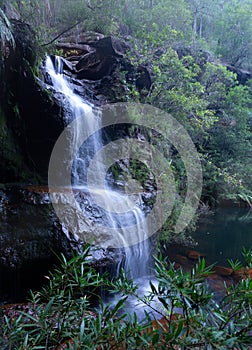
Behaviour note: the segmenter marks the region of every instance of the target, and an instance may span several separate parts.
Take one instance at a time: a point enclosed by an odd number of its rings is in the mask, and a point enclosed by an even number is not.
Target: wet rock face
[[[67,253],[70,249],[70,245],[59,226],[51,208],[48,193],[39,193],[31,192],[20,187],[11,187],[0,191],[0,295],[0,299],[15,300],[22,299],[26,290],[34,286],[43,280],[43,275],[46,274],[47,270],[56,260],[55,253],[60,251]]]
[[[58,261],[56,256],[62,253],[69,258],[74,250],[81,251],[83,243],[78,239],[61,224],[57,218],[52,207],[49,194],[47,188],[37,187],[30,187],[13,186],[0,189],[0,303],[4,301],[18,301],[23,300],[30,288],[38,288],[47,281],[44,277],[54,266]],[[94,246],[91,250],[90,260],[90,264],[97,269],[115,265],[121,258],[120,252],[112,249],[98,249]]]
[[[74,84],[77,81],[82,82],[90,87],[93,92],[93,99],[95,103],[102,103],[122,101],[128,91],[122,78],[123,74],[127,82],[132,84],[140,91],[150,89],[152,81],[150,72],[148,68],[143,66],[135,67],[131,64],[127,58],[127,52],[131,46],[123,40],[112,36],[106,37],[100,34],[94,33],[76,33],[59,40],[57,44],[57,49],[62,50],[65,58],[63,61],[63,68],[71,77]],[[81,90],[77,88],[78,94]]]
[[[27,24],[17,20],[12,20],[13,35],[15,42],[15,47],[10,50],[8,57],[1,61],[0,57],[0,77],[3,82],[0,97],[0,116],[1,128],[0,132],[1,144],[0,162],[1,160],[0,182],[4,183],[15,182],[34,181],[34,177],[41,176],[47,178],[48,163],[55,142],[67,123],[66,120],[68,112],[67,105],[63,99],[54,99],[52,95],[46,90],[44,85],[34,75],[34,68],[36,60],[36,54],[37,48],[34,39],[35,35]]]
[[[21,187],[15,187],[11,186],[0,193],[1,205],[1,232],[0,259],[1,265],[10,268],[16,269],[21,267],[24,263],[37,259],[51,259],[54,255],[53,250],[68,253],[71,247],[60,226],[57,221],[57,218],[53,211],[48,192],[34,192]]]

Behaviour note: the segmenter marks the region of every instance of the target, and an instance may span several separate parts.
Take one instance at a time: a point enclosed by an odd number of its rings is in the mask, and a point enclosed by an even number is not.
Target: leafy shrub
[[[174,265],[161,258],[156,260],[156,273],[157,285],[150,281],[150,292],[142,297],[138,297],[138,287],[131,281],[127,279],[122,271],[120,278],[108,279],[107,275],[102,276],[89,266],[89,248],[87,245],[81,255],[76,255],[68,262],[62,255],[61,262],[61,267],[56,269],[49,277],[49,285],[43,288],[40,292],[32,293],[28,312],[21,312],[15,317],[2,316],[0,346],[4,349],[180,349],[247,349],[252,343],[252,311],[251,307],[252,295],[252,281],[248,274],[230,287],[223,286],[223,297],[220,303],[214,302],[214,293],[209,291],[206,281],[207,276],[211,273],[211,266],[206,267],[204,258],[189,272],[185,272],[180,269],[176,270]],[[134,296],[137,300],[150,308],[159,315],[159,320],[151,320],[147,312],[145,320],[139,321],[135,313],[131,316],[125,313],[123,309],[125,302],[130,296]],[[99,291],[100,287],[106,288],[115,293],[120,293],[115,305],[103,304]],[[246,272],[252,264],[251,250],[244,250],[243,254],[246,260]],[[98,302],[96,308],[92,300],[94,296]],[[235,265],[240,268],[241,264],[236,261]]]

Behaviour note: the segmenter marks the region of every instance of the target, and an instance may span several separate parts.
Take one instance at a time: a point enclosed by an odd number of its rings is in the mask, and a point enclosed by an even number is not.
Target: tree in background
[[[215,24],[215,30],[212,35],[217,39],[216,53],[221,55],[222,59],[233,65],[238,67],[251,68],[252,63],[251,59],[252,55],[252,4],[252,0],[239,1],[241,0],[233,0],[229,1],[223,2],[221,11],[220,11]]]
[[[204,39],[210,49],[220,57],[222,61],[238,67],[242,67],[247,69],[251,69],[252,41],[252,0],[231,0],[227,1],[223,0],[214,0],[210,2],[197,0],[187,0],[193,15],[193,40],[205,38]]]

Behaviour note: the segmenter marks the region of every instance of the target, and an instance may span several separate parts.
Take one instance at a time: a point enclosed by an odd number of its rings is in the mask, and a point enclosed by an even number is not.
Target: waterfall
[[[76,190],[86,194],[88,193],[102,205],[103,209],[97,209],[101,211],[100,218],[106,225],[118,231],[118,239],[121,242],[122,252],[125,257],[120,264],[117,269],[124,268],[127,277],[135,279],[149,275],[150,270],[150,249],[148,237],[148,229],[145,218],[144,212],[140,209],[141,199],[140,195],[129,197],[126,193],[111,187],[108,181],[104,181],[104,175],[107,171],[102,156],[97,157],[94,168],[90,170],[92,161],[96,155],[104,146],[102,138],[101,122],[102,114],[100,110],[74,93],[68,77],[64,75],[61,59],[56,55],[54,65],[50,57],[47,57],[45,66],[52,85],[55,91],[63,95],[71,111],[71,116],[72,120],[77,119],[81,116],[86,116],[80,119],[82,125],[77,124],[74,130],[73,141],[78,140],[80,131],[84,128],[91,131],[97,130],[79,149],[72,164],[72,187]],[[127,241],[127,237],[126,228],[134,224],[137,228],[137,244],[133,245]],[[91,185],[88,186],[88,171],[92,171],[91,176]],[[120,206],[124,206],[127,210],[120,211]],[[84,204],[81,210],[85,210]],[[96,205],[96,209],[100,207]]]

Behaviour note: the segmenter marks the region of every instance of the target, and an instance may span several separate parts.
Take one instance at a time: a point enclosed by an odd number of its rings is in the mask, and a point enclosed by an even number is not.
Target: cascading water
[[[102,134],[100,125],[102,116],[100,111],[91,104],[84,100],[73,92],[67,77],[63,75],[61,59],[56,56],[54,65],[50,57],[46,58],[46,70],[50,77],[54,89],[65,96],[66,100],[71,109],[72,119],[76,119],[80,116],[85,116],[85,118],[80,119],[82,124],[75,127],[72,139],[73,144],[78,139],[80,130],[84,128],[89,130],[98,130],[80,148],[73,162],[72,169],[72,187],[77,191],[82,191],[96,198],[103,205],[102,215],[102,219],[110,227],[118,230],[118,235],[117,239],[121,242],[121,246],[124,252],[125,257],[117,269],[124,268],[127,277],[137,279],[146,276],[150,273],[150,249],[148,237],[148,228],[146,224],[144,212],[140,208],[139,204],[141,201],[140,195],[135,196],[136,203],[131,202],[133,197],[127,198],[127,192],[126,194],[111,188],[107,181],[102,187],[100,184],[104,183],[104,174],[106,174],[106,169],[103,158],[99,156],[91,175],[92,181],[91,185],[87,186],[88,176],[88,169],[94,157],[103,147]],[[133,245],[127,242],[127,234],[125,229],[130,225],[135,225],[138,229],[136,242],[141,242]],[[128,204],[129,211],[125,212],[117,213],[121,203]]]

